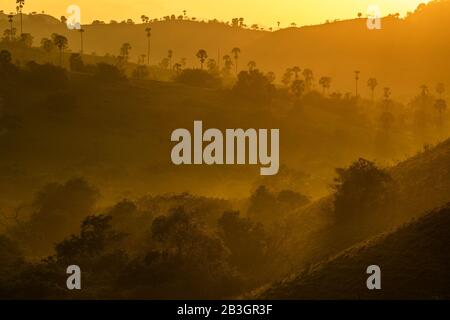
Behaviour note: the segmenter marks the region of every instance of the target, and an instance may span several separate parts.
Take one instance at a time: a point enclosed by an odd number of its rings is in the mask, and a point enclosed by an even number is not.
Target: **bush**
[[[184,69],[175,79],[175,81],[181,83],[188,85],[195,86],[211,88],[217,88],[221,86],[221,79],[216,76],[211,74],[206,71],[198,69]]]
[[[127,78],[126,77],[123,72],[116,67],[116,66],[105,63],[98,63],[95,71],[94,76],[97,80],[105,82],[118,82],[123,81]]]
[[[254,70],[248,71],[243,71],[239,73],[237,82],[233,88],[233,92],[238,96],[246,98],[259,103],[266,102],[270,102],[273,96],[275,89],[274,85],[270,81],[265,75],[255,68]]]

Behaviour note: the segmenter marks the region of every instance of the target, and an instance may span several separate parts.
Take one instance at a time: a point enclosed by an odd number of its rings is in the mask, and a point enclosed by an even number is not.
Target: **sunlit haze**
[[[355,18],[358,12],[365,14],[371,4],[379,6],[383,15],[394,13],[404,14],[415,9],[418,4],[430,1],[412,0],[343,0],[339,1],[333,0],[283,0],[279,1],[249,0],[244,1],[234,0],[228,0],[226,4],[215,1],[198,0],[184,1],[177,0],[173,1],[155,0],[74,0],[69,1],[63,0],[42,0],[26,2],[25,12],[45,12],[58,17],[66,13],[66,8],[70,5],[75,4],[81,7],[83,24],[89,23],[96,19],[108,21],[112,19],[119,20],[131,18],[137,21],[142,14],[155,18],[173,14],[180,15],[185,9],[188,16],[200,19],[210,19],[214,18],[227,21],[234,17],[244,17],[247,23],[254,23],[269,27],[275,26],[279,20],[282,26],[287,26],[294,22],[298,25],[318,24],[327,20]],[[0,9],[8,12],[15,11],[15,1],[8,1],[4,0]]]

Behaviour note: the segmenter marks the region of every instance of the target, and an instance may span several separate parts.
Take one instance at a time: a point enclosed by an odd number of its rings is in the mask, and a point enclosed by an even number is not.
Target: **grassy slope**
[[[421,299],[450,298],[450,235],[448,231],[450,227],[450,204],[445,207],[434,211],[415,221],[400,228],[393,233],[381,236],[363,244],[354,247],[325,262],[318,264],[303,272],[274,285],[259,294],[259,298],[280,299],[374,299]],[[374,264],[380,266],[382,275],[382,291],[371,291],[366,289],[366,267]]]
[[[391,203],[392,211],[389,222],[390,228],[397,227],[426,212],[450,202],[450,139],[432,148],[408,159],[389,169],[395,183],[396,196]],[[328,196],[313,202],[307,206],[300,209],[289,217],[289,222],[291,233],[287,246],[294,248],[291,258],[295,266],[319,262],[345,248],[335,243],[336,247],[324,247],[321,238],[334,230],[333,215],[333,196]],[[293,272],[299,269],[294,267]]]

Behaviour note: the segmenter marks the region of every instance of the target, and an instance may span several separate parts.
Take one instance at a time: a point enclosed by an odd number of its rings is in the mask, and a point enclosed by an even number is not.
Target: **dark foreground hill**
[[[450,297],[450,235],[448,231],[450,227],[450,203],[444,207],[436,210],[411,223],[404,226],[392,233],[378,237],[364,244],[359,245],[347,250],[328,261],[316,265],[292,277],[274,285],[259,295],[259,298],[270,299],[398,299],[446,299]],[[366,268],[371,265],[379,265],[381,269],[381,290],[369,291],[366,286],[367,275]]]

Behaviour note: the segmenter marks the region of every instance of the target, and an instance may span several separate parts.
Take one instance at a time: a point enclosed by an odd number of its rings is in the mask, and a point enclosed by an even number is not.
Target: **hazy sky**
[[[215,18],[228,21],[233,17],[244,17],[247,24],[257,23],[267,27],[274,26],[278,20],[285,26],[293,22],[300,25],[321,23],[328,19],[334,19],[355,18],[358,12],[366,13],[369,5],[374,4],[379,6],[383,15],[399,12],[403,15],[408,11],[413,11],[421,3],[430,1],[412,0],[275,0],[229,0],[223,1],[203,0],[63,0],[26,0],[25,12],[42,11],[58,17],[66,14],[66,8],[70,5],[75,4],[81,8],[82,16],[82,23],[89,23],[95,19],[108,21],[112,19],[121,20],[128,18],[132,18],[137,21],[142,14],[155,18],[172,14],[181,15],[183,10],[187,10],[189,16],[199,19]],[[15,0],[2,0],[0,8],[7,12],[15,10]]]

